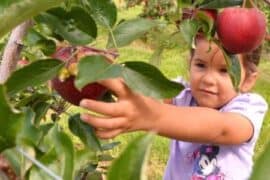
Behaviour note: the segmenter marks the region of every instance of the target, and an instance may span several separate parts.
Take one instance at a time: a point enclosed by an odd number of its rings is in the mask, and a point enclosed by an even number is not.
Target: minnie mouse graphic
[[[219,147],[217,146],[206,145],[202,145],[198,150],[194,152],[195,164],[192,175],[191,180],[224,180],[224,174],[220,172],[220,169],[217,164],[217,159],[216,157],[219,152]]]

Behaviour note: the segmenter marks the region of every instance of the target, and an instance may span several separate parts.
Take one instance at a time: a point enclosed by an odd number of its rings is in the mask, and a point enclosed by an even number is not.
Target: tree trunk
[[[26,34],[28,29],[32,26],[33,23],[32,20],[28,20],[18,26],[14,29],[12,31],[8,42],[4,50],[2,61],[0,67],[0,84],[2,84],[7,80],[11,73],[15,70],[18,59],[23,46],[22,43],[23,38]]]

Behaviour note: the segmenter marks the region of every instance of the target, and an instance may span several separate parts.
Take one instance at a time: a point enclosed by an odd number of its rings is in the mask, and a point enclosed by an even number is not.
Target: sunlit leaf
[[[83,5],[93,17],[94,18],[102,25],[106,27],[113,27],[117,19],[117,9],[115,3],[111,0],[86,0],[82,1]]]
[[[59,60],[52,59],[49,59],[45,60],[39,60],[32,63],[31,64],[19,69],[12,74],[5,84],[6,84],[8,94],[12,95],[30,86],[36,86],[41,84],[51,79],[56,76],[59,70],[63,67],[63,63]]]
[[[214,19],[208,15],[207,14],[205,11],[199,11],[196,13],[196,17],[199,21],[200,24],[201,22],[202,29],[205,35],[205,37],[207,37],[209,39],[213,36],[215,32],[214,29]]]
[[[94,150],[101,150],[101,146],[100,143],[95,134],[92,127],[88,124],[84,123],[80,118],[80,114],[76,114],[70,117],[69,118],[69,128],[74,134],[74,135],[78,136],[81,140],[89,149]]]
[[[81,8],[79,7],[73,7],[70,11],[66,11],[62,8],[55,8],[45,13],[43,13],[35,18],[38,22],[44,23],[48,25],[55,33],[61,36],[68,41],[73,44],[84,45],[89,43],[95,39],[97,35],[97,28],[95,23],[91,16]]]
[[[81,59],[78,66],[79,70],[78,75],[75,81],[75,85],[80,89],[82,88],[90,82],[92,82],[103,79],[116,77],[120,77],[121,75],[121,66],[117,65],[111,64],[106,60],[104,56],[88,56]]]
[[[123,74],[125,81],[129,87],[147,96],[148,96],[161,99],[175,97],[183,88],[183,86],[178,83],[173,82],[167,79],[156,67],[144,62],[135,62],[137,61],[131,62],[132,61],[124,63],[125,67]]]
[[[74,158],[75,160],[74,148],[73,144],[69,136],[62,131],[58,131],[55,126],[55,128],[53,134],[53,140],[55,144],[56,150],[57,153],[59,157],[63,156],[64,160],[63,165],[65,165],[61,168],[62,170],[62,178],[65,180],[73,180],[74,172]]]
[[[128,145],[125,150],[121,153],[119,157],[113,161],[113,163],[110,168],[107,176],[108,180],[135,180],[143,179],[142,176],[146,174],[143,172],[145,161],[148,155],[148,152],[150,148],[150,145],[153,139],[153,135],[148,135],[146,136],[140,136],[135,139],[131,142]]]
[[[35,113],[32,109],[28,108],[25,110],[26,116],[26,118],[24,122],[24,125],[21,132],[20,133],[19,139],[19,143],[26,144],[32,146],[37,146],[40,139],[42,135],[40,131],[34,126]]]
[[[200,25],[198,21],[196,20],[186,19],[188,20],[185,20],[181,23],[180,28],[182,35],[185,40],[188,44],[189,47],[195,48],[195,44],[194,43],[195,37],[197,33],[201,26]]]
[[[121,64],[109,64],[106,60],[99,56],[90,56],[80,60],[79,67],[79,73],[77,78],[75,84],[80,88],[86,85],[86,84],[104,79],[111,78],[120,77],[124,78],[126,84],[131,88],[136,91],[148,96],[161,99],[166,98],[170,98],[175,96],[184,88],[180,84],[173,82],[168,79],[154,66],[147,63],[136,61],[132,61]]]
[[[12,0],[1,0],[0,3],[0,38],[15,27],[26,20],[38,14],[43,11],[45,11],[51,8],[59,6],[65,0]]]
[[[147,32],[154,27],[158,25],[159,24],[155,21],[148,19],[138,18],[136,19],[128,20],[121,23],[117,25],[113,31],[113,35],[114,36],[110,35],[107,46],[108,48],[117,47],[122,47],[128,45],[133,41],[141,37]]]
[[[3,85],[0,85],[0,152],[1,152],[6,149],[15,146],[18,133],[19,133],[22,127],[25,116],[24,114],[20,112],[16,112],[11,106],[8,100],[8,98],[7,94]]]

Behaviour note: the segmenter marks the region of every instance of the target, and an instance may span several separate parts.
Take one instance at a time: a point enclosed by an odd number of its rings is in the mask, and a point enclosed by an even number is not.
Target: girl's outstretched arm
[[[101,84],[113,91],[118,98],[117,102],[109,103],[85,99],[81,101],[81,106],[91,111],[103,114],[103,116],[99,116],[87,113],[82,114],[82,120],[92,125],[96,130],[96,134],[101,138],[111,138],[116,136],[121,133],[143,130],[144,131],[156,131],[158,134],[175,139],[186,141],[195,142],[221,144],[239,144],[251,139],[253,132],[253,127],[250,121],[246,118],[236,113],[227,113],[208,108],[200,107],[179,107],[164,103],[142,95],[133,92],[126,86],[122,79],[111,79],[102,81]]]

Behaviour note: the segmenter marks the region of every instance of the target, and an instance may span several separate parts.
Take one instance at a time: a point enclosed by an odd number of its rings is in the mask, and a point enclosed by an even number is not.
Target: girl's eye
[[[197,63],[194,65],[200,68],[204,68],[206,66],[202,63]]]
[[[219,70],[221,71],[219,72],[223,73],[227,73],[228,72],[226,68],[223,68]]]

